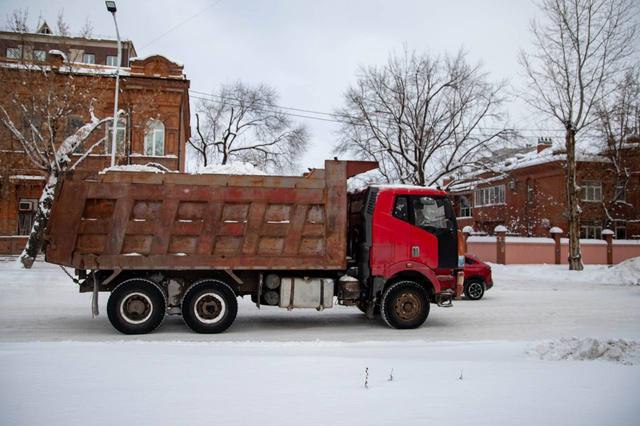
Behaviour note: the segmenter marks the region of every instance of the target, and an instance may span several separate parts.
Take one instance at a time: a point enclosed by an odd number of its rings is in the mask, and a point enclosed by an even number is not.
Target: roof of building
[[[0,67],[36,71],[49,71],[55,68],[58,72],[79,75],[89,75],[108,76],[115,77],[116,73],[117,67],[108,65],[94,64],[89,64],[77,62],[68,62],[66,55],[62,52],[58,50],[51,50],[47,53],[51,56],[57,56],[61,57],[61,65],[57,66],[47,63],[8,61],[6,60],[0,61]],[[131,67],[120,67],[119,71],[120,77],[135,76],[146,76],[156,78],[187,80],[186,76],[182,71],[182,65],[174,62],[161,55],[155,55],[145,59],[135,59],[131,61]],[[168,62],[174,65],[174,69],[170,69],[165,73],[159,73],[155,72],[149,75],[145,71],[144,67],[138,64],[143,64],[147,61],[151,62],[157,60]]]
[[[459,177],[449,186],[449,191],[456,192],[474,189],[476,186],[506,179],[508,175],[514,171],[556,162],[566,162],[566,151],[561,143],[546,139],[548,143],[542,151],[538,152],[538,148],[529,146],[510,150],[511,156],[499,155],[486,164],[487,168],[483,170],[477,170]],[[600,154],[599,147],[585,141],[578,143],[576,149],[576,162],[591,162],[606,163],[611,161]]]

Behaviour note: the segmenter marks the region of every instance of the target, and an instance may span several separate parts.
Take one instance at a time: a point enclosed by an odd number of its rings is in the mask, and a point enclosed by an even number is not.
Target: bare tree
[[[610,227],[613,222],[639,221],[632,219],[624,219],[629,216],[624,214],[625,210],[637,211],[637,206],[632,205],[626,197],[632,176],[632,170],[630,162],[637,155],[640,148],[637,142],[640,140],[640,64],[636,64],[634,68],[626,72],[618,82],[613,95],[607,98],[597,106],[597,114],[598,118],[597,127],[600,138],[605,143],[601,150],[609,161],[609,167],[615,180],[614,189],[608,197],[603,195],[602,204]]]
[[[209,97],[201,99],[196,116],[196,134],[188,143],[195,151],[198,163],[205,166],[211,164],[226,164],[231,161],[239,161],[248,162],[265,170],[275,171],[284,168],[295,168],[295,162],[305,151],[308,138],[306,128],[302,125],[294,125],[288,116],[281,111],[276,104],[277,96],[275,90],[265,85],[250,86],[237,82],[230,85],[223,85],[219,91]]]
[[[19,149],[28,160],[27,164],[30,168],[39,170],[46,175],[46,183],[39,201],[32,229],[26,247],[19,259],[26,268],[31,266],[41,245],[43,233],[48,222],[49,212],[55,192],[58,179],[63,173],[76,167],[80,161],[72,162],[72,154],[88,140],[95,130],[105,123],[112,121],[111,117],[99,119],[93,113],[94,97],[104,83],[99,78],[89,79],[83,84],[75,77],[71,68],[54,71],[48,65],[25,62],[16,66],[0,68],[0,78],[3,82],[3,88],[0,92],[0,121],[11,139],[17,140]],[[70,123],[70,116],[83,111],[88,120],[78,123]],[[88,152],[101,145],[102,140],[87,148]]]
[[[83,26],[80,31],[79,36],[85,38],[91,38],[93,33],[93,25],[91,21],[87,18]]]
[[[444,177],[482,165],[477,160],[489,153],[493,143],[509,136],[512,132],[502,128],[494,128],[488,132],[482,126],[497,126],[502,120],[500,109],[503,102],[503,83],[491,83],[479,65],[473,66],[468,63],[465,53],[461,51],[455,56],[436,57],[405,51],[401,54],[392,54],[385,66],[361,68],[357,83],[348,89],[344,97],[344,105],[336,114],[343,123],[336,151],[342,154],[351,154],[380,162],[380,172],[387,181],[426,185],[434,184]]]
[[[637,26],[635,19],[633,0],[541,0],[539,7],[544,17],[542,21],[532,21],[531,28],[534,38],[534,49],[529,53],[521,51],[520,61],[528,77],[528,93],[525,98],[532,106],[557,120],[565,130],[567,211],[569,224],[569,266],[571,270],[583,270],[579,239],[580,223],[580,208],[578,204],[579,187],[576,181],[576,136],[593,125],[597,118],[597,106],[610,90],[609,84],[625,69],[627,60],[633,52]]]
[[[65,21],[64,16],[64,11],[63,9],[58,11],[57,19],[56,24],[58,35],[63,36],[70,36],[70,28],[69,24]]]
[[[26,8],[24,9],[14,9],[11,14],[7,15],[6,21],[7,30],[20,33],[25,33],[29,32],[28,19],[28,9]]]

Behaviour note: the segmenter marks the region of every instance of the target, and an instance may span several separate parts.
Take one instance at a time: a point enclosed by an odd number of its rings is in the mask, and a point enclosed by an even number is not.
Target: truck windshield
[[[424,196],[422,197],[413,197],[413,208],[415,219],[415,225],[425,229],[431,228],[440,229],[448,229],[450,226],[446,215],[444,198],[433,198]]]

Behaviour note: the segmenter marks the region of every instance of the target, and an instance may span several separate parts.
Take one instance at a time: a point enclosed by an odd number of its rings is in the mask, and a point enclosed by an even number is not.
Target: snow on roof
[[[459,183],[453,182],[450,187],[452,191],[461,191],[474,189],[476,186],[506,179],[508,173],[517,170],[549,163],[566,161],[566,154],[563,147],[556,142],[551,146],[538,153],[536,148],[532,148],[530,152],[522,153],[518,153],[513,156],[490,165],[485,169],[477,170],[467,174],[459,178]],[[588,144],[582,143],[577,147],[576,154],[576,162],[589,162],[608,163],[609,159],[599,154],[594,144]],[[492,176],[481,176],[492,173],[496,174]]]
[[[166,171],[154,166],[146,165],[119,165],[115,166],[108,167],[99,172],[99,174],[104,174],[108,172],[120,171],[125,172],[144,172],[161,173],[165,173]]]
[[[464,233],[472,234],[474,231],[473,227],[469,226],[465,226],[462,230],[463,234]]]
[[[88,64],[76,62],[68,63],[65,57],[64,65],[58,67],[58,72],[82,75],[94,75],[111,76],[115,77],[116,73],[117,67],[108,65],[96,64]],[[0,67],[16,69],[20,69],[34,71],[49,71],[53,68],[49,65],[28,63],[0,62]],[[135,76],[139,74],[131,74],[131,68],[127,67],[120,67],[119,71],[120,77]],[[179,76],[175,75],[163,76],[162,77],[154,76],[154,78],[177,79],[186,79],[184,74]]]
[[[136,60],[143,61],[150,58],[154,56],[159,56],[179,66],[183,66],[183,63],[167,56],[165,54],[155,53],[152,53],[142,56],[131,57],[129,60],[132,61]]]
[[[562,234],[564,231],[559,227],[555,227],[555,226],[551,228],[549,232],[552,234],[557,234],[555,233]]]
[[[370,186],[373,187],[378,188],[382,190],[389,189],[395,189],[418,190],[423,190],[428,189],[426,190],[442,191],[442,189],[436,187],[424,186],[404,184],[375,184]]]
[[[235,162],[222,165],[216,164],[203,167],[192,173],[193,174],[215,174],[238,175],[266,175],[265,172],[255,167],[253,164],[244,162]]]

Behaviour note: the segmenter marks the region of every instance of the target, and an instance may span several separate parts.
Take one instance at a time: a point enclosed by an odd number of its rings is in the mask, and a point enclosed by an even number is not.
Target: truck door
[[[416,228],[412,234],[411,251],[411,257],[432,268],[456,268],[458,259],[457,246],[457,228],[455,215],[450,202],[446,197],[416,196],[411,196],[412,218]]]

